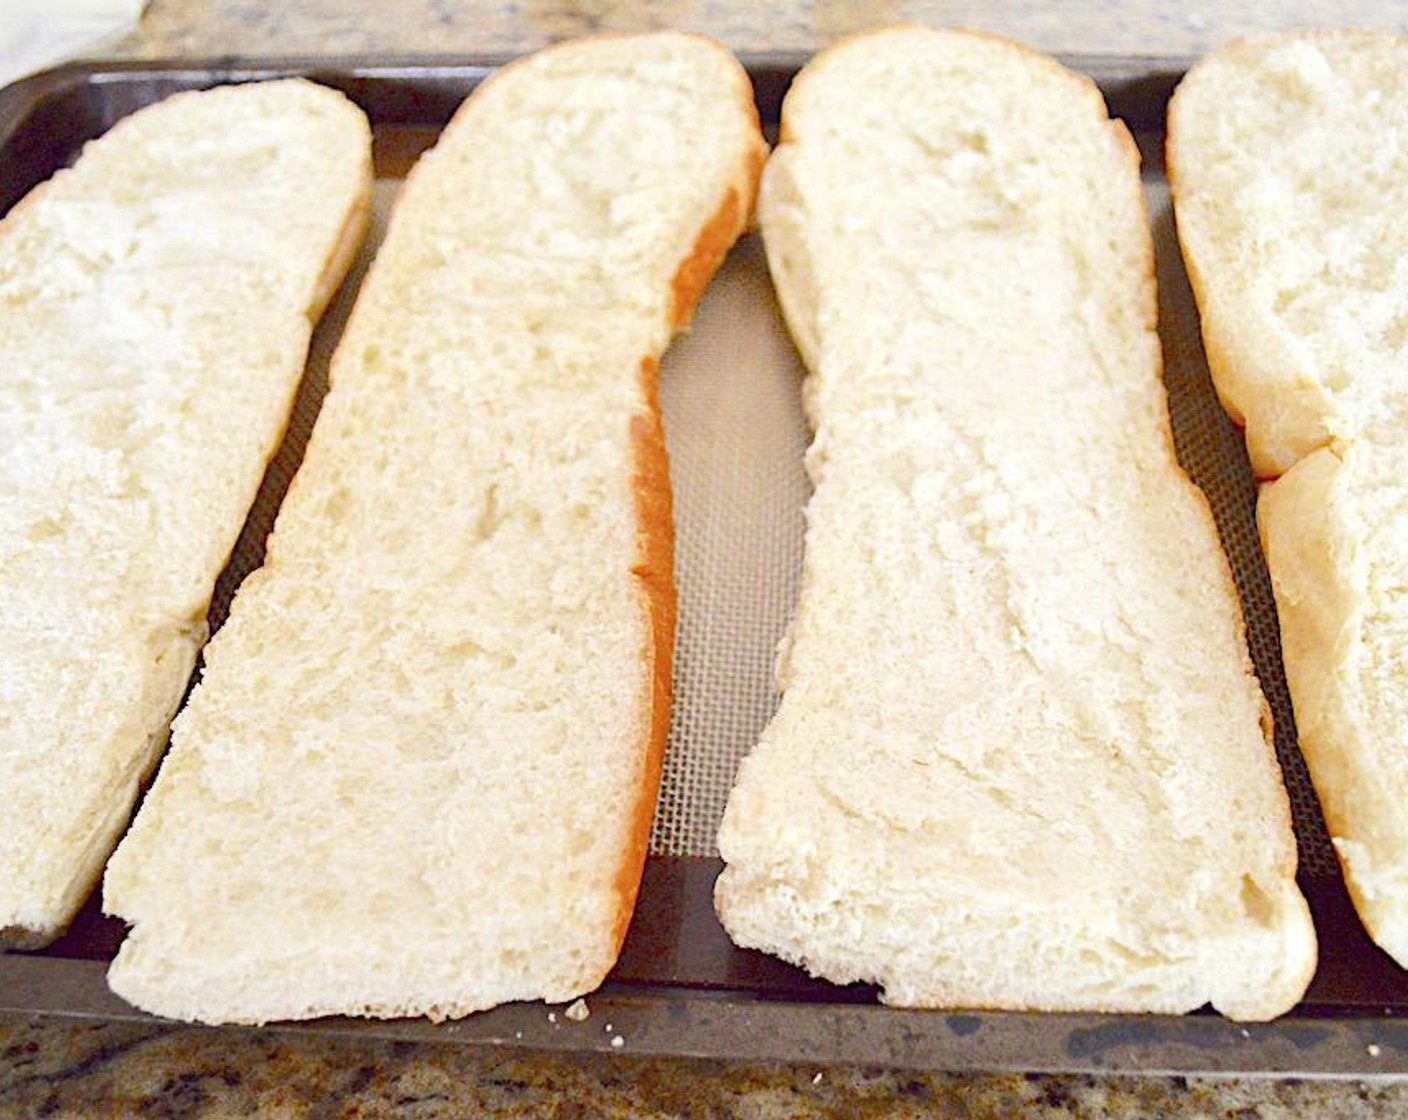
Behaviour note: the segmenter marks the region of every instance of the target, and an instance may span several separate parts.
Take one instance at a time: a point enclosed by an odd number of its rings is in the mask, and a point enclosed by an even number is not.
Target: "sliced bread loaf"
[[[204,635],[210,597],[283,431],[315,322],[360,241],[372,177],[367,119],[339,93],[291,80],[178,95],[128,117],[84,150],[76,165],[35,190],[0,224],[0,766],[0,946],[38,947],[62,931],[95,882],[162,747]]]
[[[109,971],[112,988],[137,1005],[166,1015],[215,1022],[256,1022],[334,1014],[457,1016],[512,999],[566,1000],[595,988],[613,964],[632,911],[652,816],[668,714],[674,606],[669,488],[655,391],[656,362],[749,215],[764,148],[746,74],[725,51],[697,37],[663,34],[564,43],[505,68],[477,90],[411,174],[331,367],[332,387],[272,537],[265,566],[240,588],[149,797],[108,870],[104,902],[135,926]]]
[[[780,301],[809,371],[804,398],[816,433],[807,463],[813,482],[799,604],[779,659],[780,708],[738,774],[721,829],[717,910],[732,937],[839,982],[874,981],[893,1005],[1181,1012],[1209,1002],[1233,1017],[1271,1017],[1295,1003],[1315,966],[1314,928],[1294,880],[1296,853],[1263,699],[1249,662],[1237,598],[1205,502],[1175,461],[1161,380],[1150,245],[1134,147],[1091,83],[1013,44],[975,35],[900,28],[854,38],[818,56],[795,82],[783,109],[782,141],[765,170],[759,213]]]
[[[1334,31],[1236,42],[1198,64],[1179,87],[1170,110],[1168,153],[1179,235],[1198,302],[1211,371],[1229,411],[1243,422],[1254,466],[1264,477],[1257,516],[1280,615],[1284,658],[1300,742],[1352,895],[1371,935],[1402,964],[1408,965],[1408,667],[1408,285],[1408,37]]]

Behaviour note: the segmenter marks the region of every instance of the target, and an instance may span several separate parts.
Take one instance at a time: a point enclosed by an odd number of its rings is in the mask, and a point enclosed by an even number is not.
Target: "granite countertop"
[[[1000,1116],[1264,1118],[1323,1115],[1347,1119],[1408,1115],[1408,1084],[1066,1075],[932,1074],[808,1066],[640,1058],[614,1054],[572,1055],[258,1031],[0,1016],[0,1116],[104,1116],[428,1117],[488,1114],[515,1117],[717,1117]],[[1288,27],[1356,24],[1408,30],[1408,12],[1399,0],[1307,1],[1228,8],[1213,3],[1143,0],[1126,3],[953,0],[949,3],[905,3],[898,0],[785,0],[764,6],[714,0],[612,3],[601,0],[486,3],[449,0],[153,0],[137,32],[101,51],[105,56],[129,58],[393,53],[516,52],[589,31],[675,26],[708,33],[738,51],[807,52],[852,30],[901,19],[992,29],[1056,53],[1185,57],[1200,53],[1237,34]]]
[[[1090,0],[780,0],[764,5],[731,0],[577,0],[151,0],[139,31],[110,52],[131,57],[284,54],[519,52],[565,37],[601,31],[682,28],[713,36],[735,50],[807,52],[844,34],[880,24],[903,20],[997,31],[1053,53],[1180,57],[1199,54],[1235,35],[1289,28],[1346,25],[1408,29],[1408,15],[1400,0],[1287,0],[1274,4],[1223,5],[1212,0],[1128,0],[1117,5]]]
[[[1342,1120],[1399,1116],[1408,1112],[1408,1085],[1068,1075],[921,1074],[825,1067],[478,1050],[459,1046],[310,1037],[272,1032],[107,1024],[72,1025],[0,1020],[0,1112],[8,1116],[78,1117],[137,1114],[154,1117],[305,1117],[309,1120],[491,1116],[572,1120],[589,1117],[630,1118],[703,1117],[751,1120],[934,1116],[986,1120],[1027,1113],[1048,1120],[1153,1117],[1250,1120],[1327,1115]]]

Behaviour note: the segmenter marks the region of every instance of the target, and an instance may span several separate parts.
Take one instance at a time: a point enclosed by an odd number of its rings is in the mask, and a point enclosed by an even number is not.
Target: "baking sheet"
[[[779,319],[757,237],[744,238],[704,297],[690,333],[675,345],[661,367],[661,393],[674,489],[681,616],[676,648],[675,695],[664,779],[640,903],[618,967],[592,1003],[598,1014],[579,1025],[534,1004],[504,1008],[454,1024],[322,1020],[290,1029],[583,1049],[609,1048],[608,1020],[629,1052],[856,1062],[951,1068],[1408,1074],[1408,1030],[1394,1021],[1408,1010],[1408,977],[1368,941],[1349,906],[1298,751],[1280,661],[1274,607],[1253,524],[1254,487],[1240,436],[1222,413],[1209,384],[1191,299],[1177,254],[1161,163],[1162,110],[1180,68],[1140,59],[1069,61],[1093,75],[1139,136],[1158,255],[1161,329],[1176,442],[1186,466],[1210,497],[1246,608],[1253,656],[1276,716],[1277,747],[1291,794],[1301,856],[1301,881],[1316,915],[1322,963],[1303,1005],[1277,1023],[1242,1028],[1210,1013],[1183,1017],[904,1012],[879,1007],[869,986],[832,987],[765,955],[734,949],[714,917],[709,895],[719,867],[713,839],[734,771],[775,706],[772,657],[796,593],[807,486],[801,458],[807,438],[798,392],[802,372]],[[331,62],[240,65],[89,64],[61,69],[0,92],[0,207],[7,207],[123,114],[178,89],[299,72],[338,86],[364,105],[376,126],[378,232],[401,176],[492,62]],[[0,956],[0,1010],[145,1019],[107,991],[102,973],[122,935],[121,923],[101,917],[94,898],[66,937],[41,953]],[[258,562],[277,506],[296,466],[326,385],[326,366],[370,251],[370,245],[318,331],[292,425],[216,594],[210,618],[218,626],[235,586]],[[798,59],[749,59],[764,122],[775,122],[780,98]]]

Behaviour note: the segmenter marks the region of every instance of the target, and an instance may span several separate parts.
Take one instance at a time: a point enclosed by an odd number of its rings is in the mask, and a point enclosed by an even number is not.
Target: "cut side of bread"
[[[1296,852],[1263,698],[1251,668],[1237,599],[1206,503],[1176,463],[1160,376],[1151,247],[1133,144],[1090,82],[1017,45],[969,34],[899,28],[854,38],[818,56],[795,82],[784,105],[781,143],[766,167],[758,210],[779,298],[809,370],[804,397],[816,435],[807,460],[813,483],[799,602],[779,659],[780,708],[740,771],[721,828],[716,907],[731,936],[837,982],[872,981],[895,1006],[1184,1012],[1209,1002],[1232,1017],[1270,1018],[1295,1004],[1315,967],[1314,927],[1295,883]]]
[[[1230,412],[1244,421],[1253,464],[1264,478],[1257,514],[1280,617],[1284,659],[1301,745],[1352,895],[1369,932],[1401,965],[1408,961],[1408,668],[1408,392],[1408,37],[1330,31],[1235,42],[1197,65],[1180,86],[1170,108],[1168,152],[1180,240],[1197,299],[1211,371]]]
[[[565,1000],[595,989],[614,963],[634,905],[655,800],[667,721],[675,601],[668,480],[655,389],[657,361],[750,214],[764,148],[746,74],[724,50],[698,37],[666,34],[567,42],[510,65],[478,89],[410,175],[331,367],[331,389],[259,570],[240,588],[149,797],[108,870],[104,904],[134,925],[108,974],[112,988],[140,1008],[206,1022],[259,1022],[333,1014],[458,1016],[510,1000]]]
[[[0,946],[35,948],[61,933],[93,886],[161,749],[205,635],[208,602],[283,432],[316,320],[352,258],[364,228],[371,183],[370,131],[365,116],[340,94],[303,81],[282,81],[177,95],[128,117],[85,148],[75,166],[35,189],[0,224],[0,766]]]

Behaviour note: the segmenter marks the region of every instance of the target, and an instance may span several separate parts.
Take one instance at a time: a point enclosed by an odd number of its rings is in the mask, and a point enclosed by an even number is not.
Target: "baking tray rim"
[[[258,1029],[305,1034],[448,1042],[538,1050],[619,1052],[623,1054],[862,1065],[909,1069],[1387,1079],[1408,1079],[1408,1020],[1352,1013],[1323,1016],[1295,1011],[1269,1023],[1239,1024],[1215,1015],[1154,1015],[895,1009],[871,1002],[778,999],[735,991],[609,982],[587,999],[593,1015],[580,1025],[543,1003],[510,1004],[451,1022],[334,1018],[270,1024]],[[85,85],[166,82],[175,90],[299,75],[339,87],[362,80],[444,81],[458,95],[517,54],[476,53],[451,55],[212,57],[208,58],[80,59],[20,79],[0,89],[0,150],[32,112],[54,97]],[[167,1022],[132,1007],[109,991],[104,961],[0,953],[0,1014],[90,1021]],[[1099,83],[1114,115],[1125,117],[1132,131],[1162,129],[1162,104],[1194,60],[1167,56],[1061,54],[1057,60]],[[810,56],[798,52],[737,53],[756,84],[765,123],[773,116],[791,77]],[[1151,99],[1159,106],[1160,120],[1138,118]]]
[[[303,77],[335,85],[360,79],[388,80],[401,76],[418,80],[475,81],[523,55],[509,52],[300,56],[296,55],[127,58],[84,57],[41,70],[0,87],[0,145],[33,106],[67,88],[90,83],[130,83],[145,76],[191,88],[286,77]],[[1101,87],[1114,115],[1126,118],[1153,92],[1161,92],[1160,105],[1196,59],[1190,56],[1060,53],[1052,56],[1071,70],[1086,75]],[[788,51],[733,52],[753,80],[764,79],[758,96],[764,124],[775,111],[791,78],[811,57],[811,52]],[[1163,130],[1161,119],[1153,126]]]
[[[609,984],[586,998],[590,1016],[580,1022],[568,1019],[562,1008],[538,1003],[513,1003],[438,1024],[423,1018],[383,1020],[340,1017],[250,1026],[200,1027],[207,1030],[268,1031],[296,1035],[462,1044],[517,1050],[620,1053],[624,1056],[760,1061],[960,1072],[1198,1075],[1304,1079],[1401,1080],[1408,1077],[1408,1021],[1367,1017],[1323,1019],[1290,1015],[1268,1023],[1237,1023],[1215,1015],[1165,1015],[897,1009],[875,1004],[820,1004],[653,986]],[[0,959],[0,1013],[79,1022],[125,1022],[186,1027],[132,1008],[106,988],[106,962],[15,956]]]

